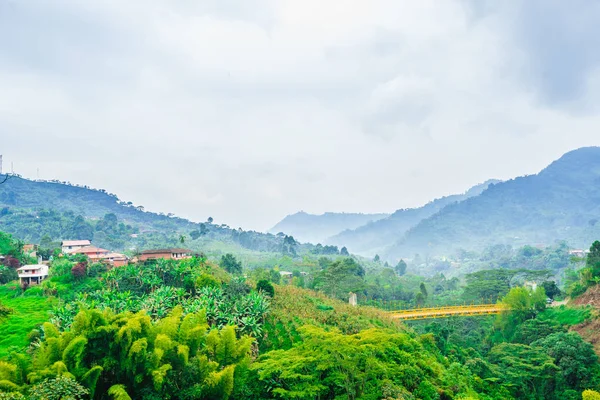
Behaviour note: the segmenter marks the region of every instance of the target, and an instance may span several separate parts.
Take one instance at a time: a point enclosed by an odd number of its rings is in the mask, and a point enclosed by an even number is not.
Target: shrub
[[[205,273],[202,273],[196,280],[195,285],[197,289],[200,289],[206,287],[218,287],[220,286],[220,282],[216,278],[209,274]]]
[[[600,393],[596,391],[592,390],[584,390],[582,394],[582,399],[585,400],[600,400]]]
[[[29,400],[60,400],[65,399],[76,400],[80,400],[88,398],[88,390],[86,389],[73,379],[62,376],[58,376],[53,379],[47,379],[32,388],[29,394]]]
[[[83,262],[79,262],[74,266],[72,267],[71,272],[74,277],[78,279],[80,279],[86,276],[87,272],[87,264]]]
[[[90,265],[87,270],[87,275],[91,277],[95,277],[99,276],[108,270],[108,268],[106,264],[101,262],[97,262]]]
[[[257,283],[256,287],[256,291],[262,292],[266,295],[270,297],[274,297],[275,291],[274,287],[273,286],[269,281],[265,280],[261,280]]]
[[[18,279],[18,275],[15,269],[7,266],[1,265],[0,266],[0,284],[5,284],[14,280]]]

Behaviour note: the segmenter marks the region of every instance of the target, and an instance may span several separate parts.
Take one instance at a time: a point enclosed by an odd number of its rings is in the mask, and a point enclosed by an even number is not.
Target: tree
[[[349,253],[346,247],[345,246],[341,248],[340,253],[343,256],[349,256]]]
[[[558,286],[557,286],[555,281],[545,281],[541,284],[544,289],[546,294],[549,298],[553,299],[557,296],[558,296],[562,293]]]
[[[590,268],[592,272],[592,277],[600,276],[600,241],[595,241],[590,248],[590,252],[587,256],[586,263],[586,267]]]
[[[232,254],[228,253],[222,256],[219,264],[221,268],[232,274],[240,274],[242,271],[242,267],[241,263]]]
[[[345,258],[336,260],[315,276],[314,283],[315,289],[328,293],[331,296],[346,300],[349,292],[357,292],[364,287],[364,279],[365,271],[361,265],[356,262],[353,258]]]
[[[270,297],[274,297],[275,291],[273,286],[269,281],[265,280],[259,280],[256,286],[256,290],[260,292],[262,291],[264,293]]]
[[[426,300],[428,296],[428,293],[424,282],[421,282],[420,287],[419,285],[420,291],[420,292]]]
[[[600,400],[600,393],[596,391],[587,389],[589,390],[587,390],[583,391],[582,396],[582,400]]]
[[[186,238],[186,236],[182,234],[181,236],[180,234],[179,241],[182,245],[185,244]]]
[[[213,219],[212,217],[208,217],[207,222],[208,224],[212,224],[214,220]]]
[[[71,272],[74,277],[80,279],[86,276],[87,268],[87,263],[83,262],[78,263],[72,267]]]
[[[559,369],[553,362],[552,358],[547,355],[542,348],[518,344],[503,343],[492,348],[489,354],[489,359],[493,366],[493,370],[496,376],[500,377],[502,382],[516,397],[520,398],[519,394],[530,393],[533,395],[527,398],[538,399],[547,398],[546,396],[553,388],[554,376]]]
[[[422,351],[423,345],[406,333],[391,333],[385,330],[369,329],[353,335],[345,335],[334,329],[328,330],[306,324],[298,329],[302,337],[296,345],[287,350],[273,350],[263,355],[251,368],[256,378],[248,381],[256,381],[262,391],[256,394],[256,398],[305,399],[367,399],[398,398],[439,399],[439,373],[441,366],[435,358],[427,351]],[[459,375],[459,380],[465,379],[464,372]]]
[[[588,387],[593,386],[592,381],[597,369],[597,363],[598,359],[591,344],[584,341],[579,334],[572,332],[557,332],[532,343],[532,347],[535,346],[542,348],[554,361],[559,368],[560,383],[564,389],[572,389],[580,391]]]
[[[407,264],[406,263],[402,258],[395,267],[395,271],[398,276],[403,276],[406,272],[407,268]]]
[[[376,254],[373,260],[373,261],[377,263],[380,262],[380,256],[377,254]]]
[[[502,299],[502,303],[506,306],[506,310],[497,318],[497,324],[501,329],[502,334],[507,338],[513,337],[516,329],[519,325],[525,321],[536,317],[538,313],[544,310],[546,306],[546,301],[547,297],[543,287],[539,286],[533,291],[524,287],[518,287],[512,288],[506,296]]]
[[[420,307],[424,305],[426,300],[426,299],[422,292],[418,292],[415,297],[415,302],[416,306]]]
[[[189,234],[192,239],[193,240],[194,240],[198,239],[201,235],[200,231],[196,230],[194,230],[189,233]]]

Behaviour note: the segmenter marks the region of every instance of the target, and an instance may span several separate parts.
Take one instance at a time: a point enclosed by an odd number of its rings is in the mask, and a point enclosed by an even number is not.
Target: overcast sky
[[[489,178],[505,179],[536,172],[571,149],[600,143],[600,1],[583,1],[316,0],[0,0],[0,154],[24,176],[59,179],[103,188],[152,211],[172,212],[199,222],[209,217],[237,228],[266,230],[286,215],[298,211],[390,212],[396,209],[420,205],[434,198],[464,190]]]

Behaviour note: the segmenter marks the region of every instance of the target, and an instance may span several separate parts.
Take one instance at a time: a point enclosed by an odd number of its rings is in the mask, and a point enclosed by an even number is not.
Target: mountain
[[[14,235],[20,239],[38,244],[44,237],[57,241],[64,239],[93,239],[95,244],[114,250],[184,245],[198,251],[206,251],[212,248],[217,248],[221,251],[239,251],[240,247],[255,251],[280,252],[284,249],[290,250],[288,244],[283,243],[286,237],[256,232],[231,229],[226,224],[219,225],[211,223],[197,223],[174,216],[144,211],[143,207],[119,200],[117,196],[102,190],[55,181],[35,181],[11,175],[6,182],[0,185],[0,230]],[[4,180],[0,175],[0,182]]]
[[[275,234],[281,232],[294,236],[294,238],[302,242],[322,243],[331,236],[348,229],[353,229],[373,221],[380,220],[389,216],[389,214],[371,214],[349,213],[338,213],[328,212],[321,215],[309,214],[302,211],[295,214],[286,216],[283,220],[276,224],[269,232]]]
[[[475,186],[465,193],[443,197],[430,202],[422,207],[409,209],[402,209],[398,210],[386,218],[381,219],[368,223],[353,230],[351,229],[342,232],[326,240],[326,244],[334,244],[340,246],[346,246],[351,252],[367,256],[372,256],[379,252],[383,252],[385,248],[391,245],[400,238],[411,228],[423,220],[435,214],[450,204],[456,203],[480,194],[491,185],[500,182],[496,180],[489,180],[484,183]]]
[[[493,244],[506,244],[511,246],[552,244],[558,241],[566,241],[572,246],[584,248],[600,236],[600,147],[588,147],[569,152],[539,173],[492,185],[480,195],[455,204],[449,205],[412,228],[383,254],[389,259],[412,256],[417,253],[432,255],[447,255],[460,248],[478,250]]]

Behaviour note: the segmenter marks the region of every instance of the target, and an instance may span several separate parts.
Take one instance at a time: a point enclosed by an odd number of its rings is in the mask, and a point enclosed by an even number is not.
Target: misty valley
[[[329,212],[321,215],[300,212],[286,217],[266,233],[237,229],[208,216],[204,222],[194,222],[171,214],[154,213],[104,190],[53,180],[28,179],[13,173],[0,176],[0,389],[0,399],[400,399],[409,400],[600,399],[600,231],[599,216],[600,148],[590,147],[569,152],[537,174],[504,181],[489,180],[463,193],[436,199],[420,207],[375,214]]]

